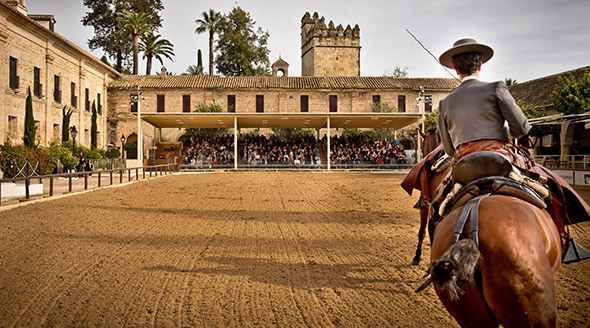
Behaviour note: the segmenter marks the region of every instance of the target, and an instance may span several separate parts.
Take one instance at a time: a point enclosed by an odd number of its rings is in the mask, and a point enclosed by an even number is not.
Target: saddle
[[[439,211],[440,216],[445,216],[454,209],[464,205],[470,200],[484,194],[501,194],[516,197],[528,202],[544,210],[547,206],[544,200],[549,194],[547,188],[535,181],[521,175],[517,169],[515,169],[509,159],[499,153],[490,151],[481,151],[466,156],[457,162],[453,172],[454,186],[441,205]]]

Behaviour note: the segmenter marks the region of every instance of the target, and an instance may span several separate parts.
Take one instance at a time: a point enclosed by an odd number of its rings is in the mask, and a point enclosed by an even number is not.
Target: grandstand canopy
[[[399,129],[419,121],[422,115],[418,113],[157,113],[152,112],[148,113],[141,113],[141,119],[158,128],[233,128],[235,123],[240,128],[311,128],[316,129],[329,128],[380,128]]]

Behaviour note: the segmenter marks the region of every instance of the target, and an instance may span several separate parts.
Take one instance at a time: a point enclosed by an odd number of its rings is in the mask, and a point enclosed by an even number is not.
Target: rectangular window
[[[18,120],[16,116],[8,116],[8,134],[9,138],[17,138],[18,136]]]
[[[300,111],[303,112],[309,112],[309,99],[308,95],[301,95],[300,98]]]
[[[34,74],[33,93],[34,95],[39,98],[42,98],[42,84],[40,83],[41,77],[41,73],[40,68],[36,67],[34,67]]]
[[[72,82],[71,83],[71,106],[75,108],[77,108],[78,98],[76,95],[76,83]]]
[[[101,94],[99,93],[97,93],[97,111],[98,115],[102,115],[102,107]]]
[[[157,95],[157,112],[165,112],[165,96],[163,95]]]
[[[58,124],[53,124],[52,135],[52,139],[56,141],[60,141],[61,139],[61,132],[60,125]]]
[[[256,112],[264,113],[264,96],[262,95],[256,95]]]
[[[337,96],[335,95],[330,95],[329,98],[329,112],[337,112]]]
[[[191,111],[191,96],[189,95],[183,95],[183,112],[186,113],[190,113]]]
[[[234,95],[228,95],[227,98],[227,108],[228,112],[235,112],[236,110],[236,96]]]
[[[138,109],[138,104],[136,99],[137,95],[138,94],[131,94],[130,96],[131,112],[133,113],[137,113]]]
[[[60,76],[56,75],[54,75],[54,101],[58,103],[61,103],[61,95],[62,97],[60,86]]]
[[[19,88],[19,77],[17,73],[18,60],[14,57],[10,57],[10,64],[9,87],[14,90]]]
[[[432,96],[430,95],[425,95],[425,112],[431,113],[432,111]]]
[[[377,104],[381,102],[381,98],[380,95],[373,95],[372,98],[373,103]]]
[[[399,112],[406,112],[406,96],[404,95],[399,95],[398,98],[398,106]]]
[[[90,111],[90,104],[89,93],[89,89],[87,88],[85,88],[85,109],[86,111]]]

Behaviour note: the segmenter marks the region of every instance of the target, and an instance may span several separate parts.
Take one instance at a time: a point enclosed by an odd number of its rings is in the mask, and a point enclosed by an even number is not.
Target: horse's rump
[[[481,200],[479,211],[479,226],[480,256],[475,279],[461,286],[465,294],[459,295],[459,300],[453,302],[444,290],[436,289],[438,295],[451,314],[464,326],[476,326],[485,323],[493,326],[496,320],[505,327],[518,326],[527,326],[533,323],[542,324],[555,323],[557,311],[553,275],[559,268],[561,261],[560,238],[556,228],[547,212],[519,199],[501,195],[493,195]],[[431,261],[438,260],[453,244],[453,232],[462,208],[458,208],[447,216],[437,225],[433,239]],[[470,238],[470,232],[464,232],[461,238]]]

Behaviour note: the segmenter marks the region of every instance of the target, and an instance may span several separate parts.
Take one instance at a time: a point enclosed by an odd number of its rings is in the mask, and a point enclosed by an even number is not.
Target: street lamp
[[[131,103],[137,103],[137,122],[138,126],[137,131],[138,129],[137,154],[137,158],[139,161],[140,166],[143,166],[143,139],[141,129],[141,105],[143,101],[146,108],[148,105],[148,98],[143,96],[144,94],[143,90],[141,85],[135,85],[136,90],[137,94],[132,96]]]
[[[124,149],[125,137],[123,133],[121,137],[121,139],[120,137],[122,147],[121,148],[121,159],[123,162],[124,158]]]
[[[72,154],[74,157],[76,156],[75,151],[75,142],[78,132],[75,126],[72,126],[70,129],[70,133],[72,137],[73,141],[72,148]]]

